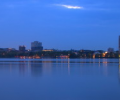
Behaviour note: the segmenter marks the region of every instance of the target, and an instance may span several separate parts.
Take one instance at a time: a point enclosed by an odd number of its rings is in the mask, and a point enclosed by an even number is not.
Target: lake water
[[[120,100],[120,60],[118,59],[0,59],[0,100]]]

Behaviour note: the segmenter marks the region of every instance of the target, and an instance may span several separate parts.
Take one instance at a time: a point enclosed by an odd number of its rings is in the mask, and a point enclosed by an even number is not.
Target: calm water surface
[[[0,100],[120,100],[120,60],[118,59],[0,59]]]

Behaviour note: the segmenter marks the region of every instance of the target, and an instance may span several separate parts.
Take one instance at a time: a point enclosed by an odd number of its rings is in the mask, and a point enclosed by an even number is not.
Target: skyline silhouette
[[[58,49],[73,49],[71,48],[78,49],[89,49],[96,50],[100,49],[105,50],[110,47],[115,48],[116,51],[118,48],[118,37],[120,34],[119,25],[120,27],[120,10],[119,12],[120,6],[120,1],[116,0],[112,1],[104,0],[99,1],[93,0],[92,1],[86,0],[80,0],[82,1],[76,0],[56,0],[51,0],[53,1],[45,0],[23,0],[16,0],[18,1],[10,0],[2,0],[0,6],[0,32],[1,36],[0,43],[0,47],[4,48],[9,47],[18,48],[18,45],[26,45],[26,47],[30,48],[30,42],[35,40],[43,42],[44,48],[49,48],[49,49],[53,48]]]

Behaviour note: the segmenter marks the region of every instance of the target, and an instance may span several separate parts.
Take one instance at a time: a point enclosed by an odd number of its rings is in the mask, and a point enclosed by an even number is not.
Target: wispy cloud
[[[62,6],[69,9],[83,9],[83,7],[77,6],[65,5],[60,5]]]
[[[63,2],[59,1],[61,2],[56,2],[53,0],[55,2],[45,2],[41,0],[42,1],[38,0],[28,0],[30,1],[26,0],[28,1],[24,0],[25,1],[17,0],[19,1],[7,2],[3,2],[0,4],[0,8],[12,8],[12,9],[16,8],[20,7],[18,8],[27,7],[32,7],[36,8],[36,7],[40,8],[40,7],[44,8],[48,8],[47,9],[51,7],[56,7],[54,6],[62,7],[68,9],[75,9],[87,11],[96,11],[111,12],[115,12],[119,13],[120,11],[118,10],[120,7],[118,6],[120,5],[115,3],[115,5],[114,5],[111,3],[108,4],[104,2],[89,3],[83,2],[79,2],[79,1],[74,3],[74,1],[72,2],[70,2],[72,0],[68,0],[69,2]],[[61,0],[63,1],[65,0]]]
[[[83,9],[83,7],[79,6],[66,5],[62,4],[56,4],[56,6],[60,6],[70,9]]]

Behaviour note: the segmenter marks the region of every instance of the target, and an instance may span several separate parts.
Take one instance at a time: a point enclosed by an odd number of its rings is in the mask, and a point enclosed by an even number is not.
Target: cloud
[[[66,5],[61,5],[57,4],[56,6],[60,6],[70,9],[83,9],[83,7],[79,6]]]
[[[77,6],[65,5],[60,5],[69,9],[83,9],[83,7]]]

